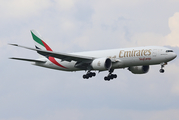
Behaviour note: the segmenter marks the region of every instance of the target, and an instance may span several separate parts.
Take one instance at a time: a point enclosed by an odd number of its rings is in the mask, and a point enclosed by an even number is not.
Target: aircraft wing
[[[69,54],[57,52],[49,51],[38,49],[27,47],[16,44],[9,44],[11,45],[24,48],[31,50],[36,51],[40,54],[47,57],[51,56],[52,57],[60,59],[63,61],[69,61],[69,62],[73,60],[74,61],[83,62],[88,63],[94,60],[96,58],[92,57],[83,56],[79,55]],[[17,57],[16,59],[18,59]]]

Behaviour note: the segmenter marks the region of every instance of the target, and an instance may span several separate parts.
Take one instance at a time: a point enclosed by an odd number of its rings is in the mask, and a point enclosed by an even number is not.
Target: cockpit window
[[[173,52],[173,50],[166,50],[166,52]]]

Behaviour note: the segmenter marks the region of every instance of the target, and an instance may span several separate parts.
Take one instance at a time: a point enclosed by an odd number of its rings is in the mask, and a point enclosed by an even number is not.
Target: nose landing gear
[[[163,69],[166,64],[167,66],[167,63],[161,63],[161,69],[159,71],[160,73],[164,73],[166,71]]]

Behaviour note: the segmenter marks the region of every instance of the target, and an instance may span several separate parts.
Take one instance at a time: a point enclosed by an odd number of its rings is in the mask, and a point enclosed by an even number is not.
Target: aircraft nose
[[[174,59],[178,56],[177,55],[175,52],[173,55],[173,59]]]
[[[177,54],[173,52],[171,53],[170,53],[166,59],[170,61],[176,58],[177,56]]]

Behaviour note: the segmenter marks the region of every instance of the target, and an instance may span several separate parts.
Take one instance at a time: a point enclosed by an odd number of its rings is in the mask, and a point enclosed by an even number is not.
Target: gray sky
[[[179,55],[179,0],[100,0],[6,0],[0,0],[0,27],[0,77],[0,120],[48,120],[50,119],[57,120],[61,119],[66,120],[120,120],[179,120],[179,104],[179,59],[177,58],[166,66],[164,75],[159,73],[160,66],[151,66],[149,73],[142,75],[135,75],[126,69],[114,70],[118,74],[118,78],[109,82],[104,81],[103,78],[108,72],[99,73],[95,78],[83,81],[82,76],[85,72],[67,72],[59,71],[33,66],[29,62],[24,62],[11,60],[7,59],[12,56],[30,58],[37,58],[40,56],[35,52],[6,45],[9,43],[16,43],[30,47],[34,47],[33,41],[30,33],[30,29],[34,29],[38,30],[45,40],[54,51],[67,52],[74,52],[103,49],[155,45],[162,46],[166,46],[172,49]]]

